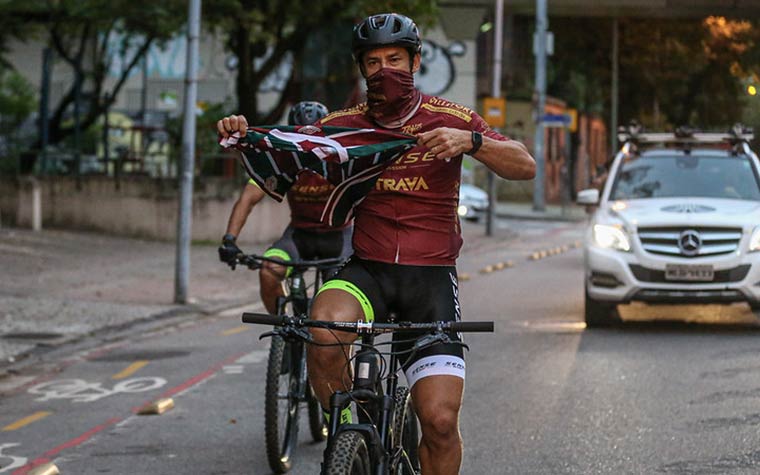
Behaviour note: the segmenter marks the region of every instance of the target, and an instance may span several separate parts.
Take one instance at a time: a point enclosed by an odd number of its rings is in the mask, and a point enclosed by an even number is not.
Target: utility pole
[[[201,4],[201,0],[190,0],[188,10],[187,52],[185,89],[181,163],[179,178],[180,195],[177,231],[177,239],[175,281],[175,303],[184,304],[188,303],[190,249],[192,224],[192,205],[196,125],[197,75]]]
[[[536,175],[534,181],[533,210],[538,211],[545,211],[544,185],[545,166],[544,147],[544,125],[543,120],[546,98],[546,67],[547,45],[547,29],[548,25],[547,14],[547,0],[536,0],[535,66],[536,126],[534,144],[534,156],[536,163]]]
[[[614,155],[617,151],[617,134],[619,107],[619,94],[618,90],[619,84],[619,22],[617,17],[614,17],[612,27],[612,74],[611,97],[611,107],[610,134],[611,152],[608,156]]]
[[[492,87],[492,97],[497,98],[501,97],[502,50],[503,42],[503,18],[504,14],[503,7],[503,0],[495,0],[495,19],[493,68]],[[495,216],[495,208],[497,197],[495,173],[489,169],[488,172],[488,190],[489,202],[488,213],[486,223],[486,236],[492,236]]]

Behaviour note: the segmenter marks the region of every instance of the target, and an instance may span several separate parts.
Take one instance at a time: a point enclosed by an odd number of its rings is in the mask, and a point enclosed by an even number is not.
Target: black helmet
[[[398,13],[388,13],[369,16],[358,24],[354,26],[352,38],[352,51],[355,62],[360,62],[362,53],[373,48],[387,46],[400,46],[409,50],[411,57],[421,52],[422,44],[418,28],[412,19]]]
[[[310,125],[322,118],[326,116],[329,112],[326,106],[319,102],[311,101],[303,101],[295,104],[290,110],[288,116],[288,125]]]

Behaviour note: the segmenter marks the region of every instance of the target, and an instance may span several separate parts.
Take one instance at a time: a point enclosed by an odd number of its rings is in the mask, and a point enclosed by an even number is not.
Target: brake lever
[[[459,341],[452,341],[448,335],[444,333],[437,332],[422,337],[416,341],[414,347],[414,351],[418,351],[429,346],[432,346],[436,344],[456,344],[461,346],[469,351],[470,349],[468,345],[463,342]]]

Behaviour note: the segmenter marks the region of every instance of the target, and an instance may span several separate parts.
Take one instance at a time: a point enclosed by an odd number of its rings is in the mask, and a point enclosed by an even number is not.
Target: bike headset
[[[361,67],[362,54],[371,49],[388,46],[399,46],[408,50],[410,57],[410,64],[412,64],[416,54],[421,54],[422,44],[418,27],[411,18],[395,13],[386,13],[369,16],[353,27],[352,39],[352,54],[355,62]]]
[[[312,101],[303,101],[295,104],[290,110],[288,116],[288,125],[310,125],[316,122],[320,119],[326,116],[329,112],[326,106],[320,102]]]

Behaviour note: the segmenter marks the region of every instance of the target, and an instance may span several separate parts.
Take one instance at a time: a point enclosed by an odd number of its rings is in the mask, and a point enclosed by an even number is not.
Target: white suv
[[[729,134],[692,133],[685,131],[668,134],[641,133],[633,127],[621,136],[622,148],[613,161],[601,195],[597,189],[582,190],[578,195],[578,204],[597,207],[591,218],[585,240],[585,319],[588,326],[602,326],[621,322],[615,305],[635,301],[658,303],[716,303],[747,302],[755,311],[760,308],[760,162],[747,143],[752,139],[751,131],[736,126]]]

